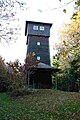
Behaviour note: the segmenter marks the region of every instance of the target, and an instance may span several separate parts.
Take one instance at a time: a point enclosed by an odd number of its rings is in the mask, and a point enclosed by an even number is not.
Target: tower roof
[[[50,70],[56,72],[61,70],[57,68],[55,68],[53,67],[44,63],[40,62],[39,64],[38,62],[37,68],[40,69]]]

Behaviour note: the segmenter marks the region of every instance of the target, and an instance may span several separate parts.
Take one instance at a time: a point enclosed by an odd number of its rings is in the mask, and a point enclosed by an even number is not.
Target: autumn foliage
[[[34,51],[33,53],[31,53],[26,56],[25,63],[23,64],[20,63],[18,59],[13,62],[10,61],[10,62],[5,63],[5,60],[2,59],[2,57],[0,57],[0,92],[9,91],[7,92],[12,92],[11,94],[17,95],[20,94],[18,95],[22,94],[22,96],[25,92],[26,94],[26,89],[29,88],[30,76],[30,74],[34,73],[36,69],[36,67],[38,63],[37,60],[36,62],[34,57],[35,55]]]
[[[73,15],[71,20],[69,25],[68,23],[62,30],[60,34],[61,34],[60,39],[60,43],[56,45],[56,50],[57,48],[58,52],[56,56],[56,58],[54,55],[53,64],[53,65],[57,65],[58,63],[58,68],[59,66],[62,70],[62,72],[56,76],[57,84],[57,88],[68,91],[79,91],[80,89],[80,11],[79,11],[74,15]]]

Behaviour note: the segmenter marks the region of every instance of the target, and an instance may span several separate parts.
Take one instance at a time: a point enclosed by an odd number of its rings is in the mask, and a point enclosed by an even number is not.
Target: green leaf
[[[63,12],[66,13],[66,9],[64,9]]]
[[[80,6],[80,0],[77,0],[79,1],[75,2],[76,5]]]

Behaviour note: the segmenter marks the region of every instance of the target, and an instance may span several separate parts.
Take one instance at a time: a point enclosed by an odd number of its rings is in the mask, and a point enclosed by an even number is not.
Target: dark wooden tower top
[[[27,43],[27,53],[34,52],[35,52],[36,56],[36,60],[37,60],[46,64],[50,65],[50,57],[49,44],[50,30],[50,29],[52,25],[52,23],[37,22],[31,21],[26,21],[25,30],[25,36],[27,36],[27,40],[26,45]]]
[[[26,35],[29,36],[34,36],[32,35],[36,36],[39,36],[50,37],[50,29],[52,25],[52,23],[36,22],[32,21],[26,21],[25,28],[25,37]]]

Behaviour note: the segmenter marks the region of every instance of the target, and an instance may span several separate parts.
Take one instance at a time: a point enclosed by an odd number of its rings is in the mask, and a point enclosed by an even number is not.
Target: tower
[[[36,56],[35,55],[35,59],[43,63],[50,65],[50,57],[49,42],[50,33],[50,29],[52,25],[53,24],[48,23],[36,22],[30,21],[26,21],[25,35],[27,35],[27,44],[26,42],[27,46],[27,54],[31,52],[35,52]]]
[[[26,21],[25,32],[25,36],[27,36],[27,43],[26,41],[27,47],[27,54],[32,53],[30,52],[35,52],[35,60],[39,61],[38,66],[36,68],[37,70],[33,73],[35,74],[31,74],[30,77],[30,81],[29,83],[31,87],[36,88],[51,88],[52,86],[52,80],[51,76],[52,72],[54,72],[58,70],[56,69],[51,66],[50,65],[50,56],[49,45],[50,29],[52,25],[51,23],[36,22],[32,21]]]

